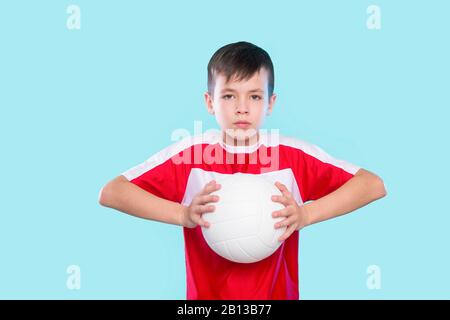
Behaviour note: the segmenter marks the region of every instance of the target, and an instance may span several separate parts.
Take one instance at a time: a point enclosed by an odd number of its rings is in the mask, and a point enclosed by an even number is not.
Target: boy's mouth
[[[238,122],[234,122],[234,125],[242,129],[248,129],[246,128],[250,127],[251,123],[247,121],[236,121]]]

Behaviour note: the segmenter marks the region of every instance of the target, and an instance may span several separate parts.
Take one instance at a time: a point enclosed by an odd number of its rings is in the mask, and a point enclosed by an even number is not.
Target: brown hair
[[[214,91],[215,83],[215,78],[217,74],[223,74],[226,78],[227,83],[234,75],[237,81],[239,81],[250,78],[263,67],[268,71],[268,83],[269,97],[273,94],[274,86],[274,71],[273,64],[269,55],[266,51],[251,43],[242,41],[240,42],[232,43],[224,46],[217,50],[211,58],[208,64],[208,92],[212,95]]]

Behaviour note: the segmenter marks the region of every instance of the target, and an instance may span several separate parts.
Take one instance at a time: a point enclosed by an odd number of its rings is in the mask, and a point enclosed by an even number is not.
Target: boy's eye
[[[228,100],[234,98],[234,96],[230,94],[226,94],[228,95],[223,95],[222,98],[226,100]],[[251,95],[251,99],[257,101],[262,99],[262,97],[258,95]]]

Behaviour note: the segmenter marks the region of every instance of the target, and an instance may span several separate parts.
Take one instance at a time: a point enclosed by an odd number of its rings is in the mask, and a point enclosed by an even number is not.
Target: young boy
[[[104,186],[100,194],[100,204],[138,217],[182,226],[184,233],[187,280],[187,299],[299,299],[298,278],[298,250],[299,230],[309,225],[348,213],[386,195],[384,183],[378,176],[350,163],[335,159],[315,145],[293,138],[263,133],[260,129],[265,117],[272,112],[276,98],[274,92],[274,72],[272,62],[266,51],[248,42],[239,42],[224,46],[215,53],[208,64],[208,90],[204,95],[208,112],[216,118],[221,130],[215,133],[206,133],[179,141],[157,153],[141,164],[125,172]],[[281,192],[283,196],[272,196],[272,201],[284,204],[284,209],[273,213],[274,217],[281,216],[285,219],[274,228],[287,227],[286,231],[279,241],[283,241],[277,251],[270,256],[258,262],[247,264],[236,263],[223,258],[210,249],[203,237],[201,226],[210,227],[202,218],[202,213],[214,211],[214,203],[221,200],[212,193],[220,188],[221,179],[238,172],[245,174],[258,174],[273,182]]]

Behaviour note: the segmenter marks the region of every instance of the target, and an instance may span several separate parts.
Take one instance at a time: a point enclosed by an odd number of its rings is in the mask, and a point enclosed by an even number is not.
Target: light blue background
[[[216,127],[215,120],[206,113],[202,95],[206,88],[206,66],[212,54],[222,45],[241,40],[253,42],[269,51],[275,65],[277,102],[273,115],[266,120],[267,128],[280,128],[282,134],[294,136],[318,145],[334,156],[359,165],[380,175],[387,186],[388,196],[347,216],[312,226],[302,231],[300,243],[300,291],[302,299],[387,299],[450,298],[450,261],[448,252],[450,213],[447,205],[450,175],[446,167],[449,162],[449,18],[450,6],[448,1],[203,1],[2,1],[0,7],[0,131],[1,143],[0,298],[48,299],[185,299],[185,267],[182,228],[139,219],[100,206],[97,201],[99,190],[106,182],[171,143],[170,135],[175,128],[185,128],[192,132],[194,120],[204,120],[204,128]],[[81,266],[81,289],[72,291],[66,288],[66,268],[70,265]],[[68,30],[66,7],[75,3],[81,7],[81,30]],[[368,30],[366,8],[372,4],[380,5],[382,30]],[[373,263],[381,268],[381,290],[368,290],[366,268]]]

